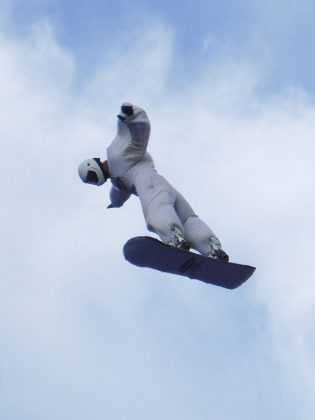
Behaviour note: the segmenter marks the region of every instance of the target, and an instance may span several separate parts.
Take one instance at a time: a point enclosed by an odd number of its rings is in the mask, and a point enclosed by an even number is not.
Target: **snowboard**
[[[255,270],[255,267],[228,262],[225,262],[202,256],[198,254],[173,247],[151,237],[145,236],[130,238],[123,247],[123,252],[125,259],[134,265],[141,267],[146,267],[168,273],[186,277],[229,289],[234,289],[238,287],[251,277]]]

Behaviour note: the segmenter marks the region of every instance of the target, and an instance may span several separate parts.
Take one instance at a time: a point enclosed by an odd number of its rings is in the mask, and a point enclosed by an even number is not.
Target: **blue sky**
[[[3,0],[0,15],[0,129],[2,165],[1,251],[0,286],[0,418],[5,420],[134,419],[229,420],[314,419],[315,363],[314,332],[315,297],[313,260],[314,252],[314,135],[315,131],[313,33],[314,6],[309,1],[222,2],[107,2],[17,1]],[[233,261],[257,265],[257,274],[246,284],[234,292],[131,266],[122,259],[122,246],[130,237],[147,233],[137,198],[133,198],[119,211],[107,211],[109,185],[96,189],[82,184],[77,175],[77,164],[90,155],[105,157],[106,147],[115,134],[117,109],[125,99],[145,107],[153,124],[150,145],[158,170],[174,184],[219,236]]]
[[[113,42],[121,37],[121,32],[141,30],[154,21],[161,21],[172,28],[175,35],[176,54],[181,71],[192,75],[206,59],[227,49],[236,56],[247,56],[260,58],[262,54],[268,56],[268,76],[262,88],[269,90],[274,89],[282,89],[288,84],[303,85],[306,89],[314,91],[314,83],[312,71],[314,60],[310,44],[315,35],[315,31],[313,23],[314,5],[312,1],[306,0],[302,1],[292,0],[288,2],[283,0],[258,2],[225,0],[221,1],[186,1],[176,2],[160,1],[148,2],[139,0],[132,2],[125,0],[119,2],[95,0],[91,1],[84,0],[77,4],[70,1],[31,0],[27,2],[13,1],[12,10],[13,30],[23,36],[31,24],[41,19],[49,19],[57,29],[57,36],[63,46],[71,49],[79,63],[77,77],[86,79],[101,61],[106,50],[110,48]]]

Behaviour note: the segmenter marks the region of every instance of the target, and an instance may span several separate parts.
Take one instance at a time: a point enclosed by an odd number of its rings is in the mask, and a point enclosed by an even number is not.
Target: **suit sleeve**
[[[126,192],[113,186],[112,186],[110,191],[110,195],[111,205],[108,207],[113,208],[118,208],[120,207],[130,198],[131,194],[131,193]]]
[[[140,158],[144,156],[147,148],[150,135],[150,121],[145,111],[135,105],[127,105],[132,108],[132,115],[129,116],[125,114],[121,113],[120,116],[122,119],[120,122],[128,128],[129,134],[129,143],[127,149],[124,156],[128,159]]]

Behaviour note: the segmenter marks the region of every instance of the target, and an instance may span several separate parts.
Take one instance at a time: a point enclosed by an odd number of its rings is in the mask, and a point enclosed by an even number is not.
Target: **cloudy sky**
[[[217,420],[314,419],[315,368],[314,199],[315,108],[314,1],[306,0],[250,2],[229,0],[163,1],[132,1],[0,0],[0,142],[2,161],[1,191],[0,340],[0,417],[4,420],[97,420],[146,419]],[[255,277],[234,292],[128,265],[122,257],[122,245],[132,236],[147,234],[138,199],[132,197],[122,209],[107,210],[109,185],[96,188],[82,184],[77,175],[78,162],[89,156],[105,156],[106,147],[115,134],[117,110],[125,99],[146,108],[152,123],[150,149],[159,171],[183,193],[199,215],[215,230],[233,261],[257,266]]]

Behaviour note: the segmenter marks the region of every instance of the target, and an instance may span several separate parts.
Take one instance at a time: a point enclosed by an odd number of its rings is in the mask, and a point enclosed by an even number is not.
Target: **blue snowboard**
[[[230,289],[234,289],[238,287],[251,277],[256,268],[250,266],[220,261],[197,254],[183,250],[167,245],[156,239],[144,236],[132,238],[125,243],[123,250],[126,260],[135,265],[141,267],[146,267],[169,273],[183,276],[214,285]]]

